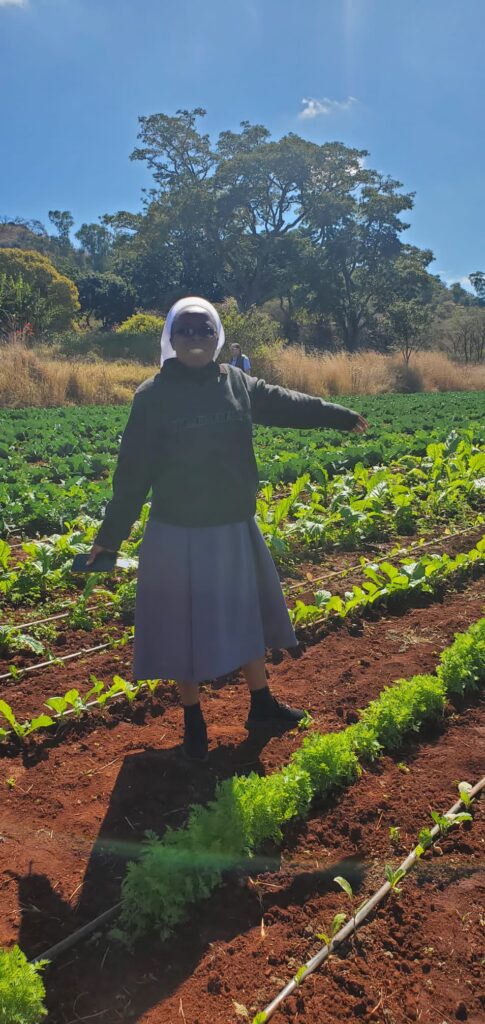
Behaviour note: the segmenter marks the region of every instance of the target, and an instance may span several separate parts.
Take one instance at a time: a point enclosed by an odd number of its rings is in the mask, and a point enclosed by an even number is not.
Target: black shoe
[[[204,735],[191,735],[186,733],[182,747],[182,753],[186,761],[204,763],[208,761],[208,750],[207,731]]]
[[[297,727],[300,721],[305,717],[306,713],[304,710],[292,708],[271,696],[271,703],[268,702],[263,708],[257,708],[251,707],[248,717],[245,723],[245,728],[249,731],[257,730],[260,731],[268,731],[272,730],[285,731]]]

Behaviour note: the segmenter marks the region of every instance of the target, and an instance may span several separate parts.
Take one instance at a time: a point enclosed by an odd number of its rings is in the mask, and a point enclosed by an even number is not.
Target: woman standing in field
[[[123,436],[113,482],[113,494],[91,553],[91,560],[104,550],[116,550],[129,533],[152,487],[151,513],[140,549],[135,619],[134,679],[175,679],[184,709],[185,731],[183,749],[188,759],[202,761],[208,757],[207,731],[199,700],[199,683],[242,668],[251,696],[246,728],[282,729],[294,726],[304,714],[277,701],[268,688],[265,667],[265,648],[287,648],[297,645],[275,567],[254,518],[259,478],[252,443],[252,424],[304,428],[326,427],[363,432],[368,426],[363,417],[351,410],[247,376],[237,367],[218,365],[215,360],[224,343],[224,330],[215,308],[203,298],[180,299],[169,312],[162,335],[162,370],[138,388]]]

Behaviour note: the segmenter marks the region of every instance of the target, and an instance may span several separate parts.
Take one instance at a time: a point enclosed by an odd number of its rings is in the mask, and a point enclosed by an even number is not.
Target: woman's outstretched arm
[[[366,432],[369,423],[357,412],[340,405],[326,402],[322,399],[275,385],[269,385],[264,380],[251,377],[246,377],[251,403],[252,417],[254,422],[262,425],[301,428],[332,428],[344,431]]]

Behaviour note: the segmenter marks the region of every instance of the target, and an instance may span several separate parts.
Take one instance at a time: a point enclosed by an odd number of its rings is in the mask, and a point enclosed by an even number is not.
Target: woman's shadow
[[[220,746],[211,752],[208,764],[201,766],[184,763],[177,748],[170,750],[150,749],[125,757],[111,796],[110,803],[89,859],[76,905],[60,897],[47,877],[31,873],[17,879],[22,917],[18,944],[29,958],[37,957],[118,902],[128,862],[137,859],[146,830],[162,835],[167,827],[179,827],[185,823],[191,803],[206,804],[213,796],[218,782],[235,774],[265,773],[259,756],[269,737],[249,738],[237,746]],[[208,903],[192,906],[186,924],[180,926],[166,944],[151,935],[131,953],[113,941],[105,927],[57,957],[45,974],[50,1024],[92,1015],[103,1024],[114,1024],[127,1019],[135,1021],[151,1007],[168,998],[195,969],[212,941],[228,940],[261,922],[261,905],[253,890],[244,884],[237,887],[237,899],[228,899],[224,884],[216,890]],[[337,868],[305,874],[271,897],[272,905],[284,905],[330,888]],[[259,863],[251,862],[251,874],[261,870],[278,870],[279,858],[275,852]],[[339,868],[357,887],[362,876],[361,864],[349,862]],[[239,865],[235,875],[248,874],[249,865]],[[231,877],[228,882],[233,892],[239,878]]]

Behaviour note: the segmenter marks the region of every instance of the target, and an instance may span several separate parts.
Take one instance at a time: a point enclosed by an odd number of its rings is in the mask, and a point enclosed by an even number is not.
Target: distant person
[[[233,343],[231,346],[231,359],[229,365],[237,367],[247,374],[251,374],[251,364],[248,356],[242,353],[241,346],[237,343]]]
[[[251,695],[246,728],[278,731],[295,726],[305,714],[282,703],[271,694],[266,678],[265,649],[291,647],[297,643],[274,564],[254,518],[259,479],[252,442],[252,423],[299,428],[329,427],[361,433],[368,427],[360,413],[246,375],[240,368],[215,362],[224,342],[224,330],[215,308],[203,298],[185,298],[171,307],[162,333],[162,369],[137,389],[122,440],[113,482],[113,494],[90,555],[92,561],[103,550],[116,551],[127,536],[152,488],[151,512],[140,548],[135,618],[134,679],[175,679],[184,711],[185,732],[183,750],[188,760],[205,761],[208,753],[207,729],[199,701],[199,684],[242,668]]]

